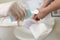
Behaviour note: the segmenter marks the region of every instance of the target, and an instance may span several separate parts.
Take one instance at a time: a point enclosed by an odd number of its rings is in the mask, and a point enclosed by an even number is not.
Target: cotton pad
[[[29,29],[30,29],[33,35],[36,39],[40,37],[38,36],[40,36],[46,31],[47,31],[46,25],[43,23],[39,23],[41,24],[36,24],[32,25]]]

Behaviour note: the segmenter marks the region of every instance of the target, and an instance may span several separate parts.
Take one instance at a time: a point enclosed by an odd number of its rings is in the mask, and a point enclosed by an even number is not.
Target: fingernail
[[[37,18],[36,17],[36,21],[39,21],[41,19]]]

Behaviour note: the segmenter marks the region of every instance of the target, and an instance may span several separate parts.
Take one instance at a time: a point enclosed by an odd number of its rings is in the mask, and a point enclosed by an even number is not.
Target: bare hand
[[[42,8],[38,14],[34,14],[33,20],[34,18],[36,21],[40,21],[39,20],[44,18],[48,13],[48,11],[46,11],[43,7],[43,10]]]

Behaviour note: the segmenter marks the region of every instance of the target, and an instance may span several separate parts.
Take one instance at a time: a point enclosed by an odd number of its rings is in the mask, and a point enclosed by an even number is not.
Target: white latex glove
[[[3,17],[11,16],[15,18],[15,20],[21,19],[20,20],[24,17],[24,12],[20,7],[17,2],[9,2],[7,3],[0,4],[0,18]]]

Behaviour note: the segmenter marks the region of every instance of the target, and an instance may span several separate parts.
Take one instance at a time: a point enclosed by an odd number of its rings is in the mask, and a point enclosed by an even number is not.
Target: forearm
[[[44,0],[44,2],[41,8],[43,8],[49,5],[52,1],[53,0]]]
[[[49,14],[49,12],[51,12],[60,8],[60,0],[58,1],[54,1],[49,5],[46,7],[42,9],[41,9],[38,15],[40,14],[40,16],[39,16],[41,19],[45,17],[45,16]]]
[[[37,18],[41,19],[45,17],[45,16],[49,14],[49,12],[51,12],[55,10],[60,9],[60,0],[54,0],[52,3],[47,6],[45,6],[49,3],[45,2],[47,4],[43,4],[43,7],[45,8],[39,9],[39,13],[37,15],[35,19]]]
[[[51,3],[48,7],[44,8],[44,10],[46,10],[48,12],[54,11],[55,10],[60,9],[60,0],[56,1],[55,1]]]

